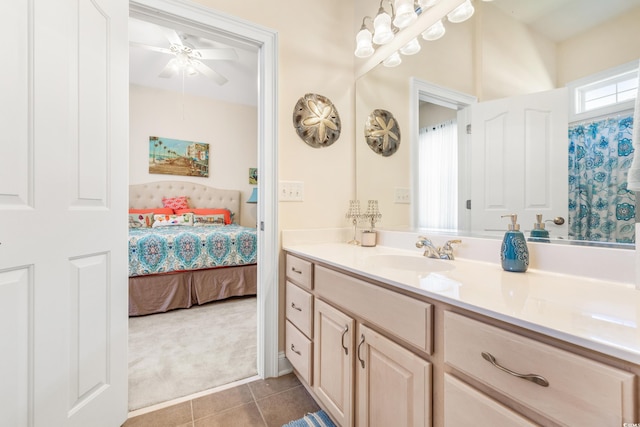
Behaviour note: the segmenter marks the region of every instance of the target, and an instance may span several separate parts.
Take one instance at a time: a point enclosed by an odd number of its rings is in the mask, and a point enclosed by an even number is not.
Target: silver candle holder
[[[361,218],[360,204],[359,200],[350,200],[348,212],[346,213],[345,217],[351,221],[353,225],[354,229],[353,239],[347,242],[349,244],[360,245],[360,241],[358,241],[356,236],[357,230],[357,226],[358,222]]]
[[[366,212],[362,216],[363,220],[366,220],[370,225],[370,232],[374,231],[375,224],[380,220],[382,216],[378,208],[378,200],[369,200]]]

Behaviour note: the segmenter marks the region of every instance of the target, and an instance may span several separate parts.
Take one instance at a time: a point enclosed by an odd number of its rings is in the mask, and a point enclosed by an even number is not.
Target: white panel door
[[[545,221],[560,216],[567,220],[568,210],[568,126],[567,89],[561,89],[479,103],[471,106],[472,125],[471,229],[477,231],[500,232],[506,231],[509,221],[500,215],[516,213],[522,230],[528,234],[536,220],[536,214],[542,214]],[[551,237],[567,237],[567,222],[561,227],[548,222],[546,228],[550,231]]]
[[[0,426],[88,426],[120,426],[127,416],[127,223],[126,219],[128,154],[128,1],[122,0],[25,0],[0,3],[0,37],[8,42],[5,51],[6,65],[0,68],[0,186],[0,378]]]

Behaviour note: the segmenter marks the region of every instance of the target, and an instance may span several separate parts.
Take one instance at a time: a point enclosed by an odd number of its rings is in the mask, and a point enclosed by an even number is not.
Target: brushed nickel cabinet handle
[[[493,365],[495,367],[511,375],[534,383],[544,387],[548,387],[549,383],[544,377],[536,374],[521,374],[511,370],[498,364],[494,356],[486,352],[482,352],[481,354],[483,358]]]
[[[302,271],[301,270],[297,270],[296,268],[292,266],[291,268],[291,272],[292,271],[298,274],[302,274]]]
[[[359,359],[362,368],[364,369],[365,367],[365,361],[361,358],[360,353],[361,346],[363,345],[365,341],[365,337],[364,334],[361,334],[361,338],[359,344],[358,343],[357,353],[358,361]]]
[[[347,348],[344,344],[344,338],[348,331],[349,330],[348,325],[345,325],[344,331],[343,331],[341,339],[341,345],[345,352],[345,355],[348,355],[348,346]]]
[[[291,302],[291,308],[292,308],[296,310],[301,312],[302,310],[302,308],[297,307],[294,302]]]
[[[290,349],[295,353],[299,355],[301,355],[301,352],[295,349],[294,344],[291,344]]]

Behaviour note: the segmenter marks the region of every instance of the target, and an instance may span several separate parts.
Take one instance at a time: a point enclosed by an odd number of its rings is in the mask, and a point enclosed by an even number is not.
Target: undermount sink
[[[367,257],[367,261],[372,266],[406,271],[425,272],[441,272],[451,270],[455,268],[452,261],[448,261],[424,257],[423,256],[401,255],[394,254],[386,255],[374,255]]]

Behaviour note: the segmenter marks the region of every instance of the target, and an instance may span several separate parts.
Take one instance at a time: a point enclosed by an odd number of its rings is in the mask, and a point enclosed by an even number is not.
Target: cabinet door
[[[353,385],[354,381],[353,364],[353,338],[354,320],[340,311],[317,299],[315,310],[314,337],[315,348],[314,357],[314,390],[317,396],[338,423],[343,427],[353,426]]]
[[[452,427],[474,425],[480,422],[484,425],[492,426],[511,427],[534,427],[534,424],[518,414],[448,374],[445,372],[444,391],[445,396],[444,419],[444,423],[445,427]]]
[[[357,411],[356,425],[364,427],[423,427],[431,425],[431,364],[418,356],[363,325],[358,325],[356,355],[356,366],[358,386],[357,393]]]

